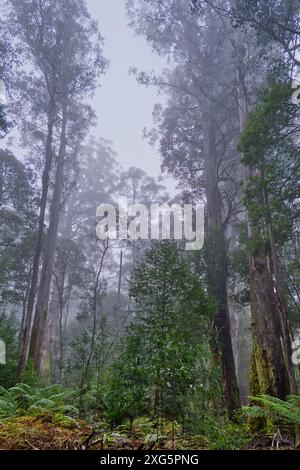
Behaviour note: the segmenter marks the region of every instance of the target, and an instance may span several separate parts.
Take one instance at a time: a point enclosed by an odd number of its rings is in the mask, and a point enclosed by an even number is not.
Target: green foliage
[[[258,43],[262,46],[269,47],[269,51],[264,52],[270,56],[270,43],[278,45],[287,53],[290,61],[293,56],[291,55],[297,51],[298,45],[294,46],[294,41],[296,41],[299,33],[299,2],[295,1],[289,2],[285,0],[236,0],[229,13],[234,26],[241,27],[246,31],[249,31],[249,26],[255,30]],[[202,0],[194,0],[196,4]],[[294,59],[298,56],[296,52]]]
[[[205,422],[205,436],[208,442],[208,448],[214,450],[240,450],[246,448],[251,436],[249,429],[244,420],[240,418],[235,422],[229,421],[223,418],[213,419],[208,416]]]
[[[17,305],[23,307],[27,295],[34,249],[35,243],[35,223],[36,221],[34,192],[30,172],[26,170],[24,164],[17,160],[11,152],[0,150],[0,217],[1,221],[0,228],[0,304],[6,304]]]
[[[245,196],[245,202],[252,227],[255,228],[253,236],[249,243],[249,250],[254,253],[259,251],[266,253],[270,251],[268,235],[265,229],[265,223],[271,226],[277,245],[282,246],[292,235],[294,221],[299,218],[298,189],[298,183],[300,176],[299,153],[299,146],[297,142],[299,127],[297,123],[300,108],[291,101],[292,90],[289,84],[280,83],[271,83],[269,88],[263,91],[260,96],[260,100],[252,113],[248,117],[245,128],[241,136],[239,148],[243,153],[243,162],[250,170]]]
[[[251,401],[254,405],[243,408],[243,413],[247,416],[254,419],[261,418],[265,418],[273,426],[283,425],[285,427],[289,428],[294,428],[295,425],[300,425],[300,396],[290,395],[286,400],[282,400],[276,397],[265,395],[254,397],[250,397]]]
[[[290,320],[295,332],[300,326],[300,242],[300,233],[296,229],[294,239],[285,245],[282,254],[283,264],[283,268],[284,276],[287,281],[287,283],[289,294],[289,299]]]
[[[153,445],[159,446],[160,443],[166,443],[171,440],[177,440],[177,438],[182,437],[182,427],[176,422],[172,422],[161,418],[159,421],[142,416],[133,420],[126,421],[123,425],[118,426],[116,430],[124,435],[133,436],[137,439],[141,439],[146,447]]]
[[[42,388],[33,387],[27,384],[18,384],[6,390],[4,387],[0,387],[0,418],[1,420],[13,417],[14,416],[33,415],[47,411],[55,413],[70,415],[76,415],[78,412],[76,408],[70,404],[71,402],[72,393],[59,385],[53,385]]]
[[[115,360],[110,370],[108,392],[105,399],[107,406],[107,416],[110,422],[114,425],[119,425],[127,418],[133,419],[148,413],[150,413],[150,401],[149,390],[151,383],[147,371],[147,366],[141,354],[143,339],[143,333],[142,328],[138,325],[132,325],[128,334],[122,341],[119,353],[119,358]]]
[[[102,383],[104,378],[106,362],[109,358],[109,353],[110,343],[108,339],[109,331],[107,327],[106,320],[102,319],[96,326],[94,334],[92,328],[86,328],[83,333],[72,338],[68,344],[67,357],[63,369],[65,381],[75,389],[74,398],[80,409],[81,415],[88,416],[90,419],[102,413],[105,407],[104,400],[104,392],[102,388]]]
[[[197,398],[197,391],[208,398],[212,386],[215,391],[219,390],[219,372],[217,368],[213,370],[210,344],[210,329],[215,307],[205,292],[201,280],[194,272],[188,260],[174,243],[162,242],[154,244],[134,270],[131,282],[131,296],[133,300],[134,323],[130,325],[120,348],[119,357],[112,366],[110,388],[106,398],[109,418],[113,424],[119,424],[126,418],[134,419],[142,415],[180,421],[189,414],[195,418],[195,409],[191,405],[192,400]],[[205,399],[201,403],[205,407]]]
[[[218,449],[225,450],[234,450],[246,448],[250,438],[249,430],[246,424],[241,419],[239,423],[232,423],[223,418],[217,420],[207,417],[205,421],[205,433],[201,434],[196,434],[188,433],[184,430],[183,426],[176,421],[171,421],[164,419],[156,419],[143,416],[132,420],[123,421],[124,423],[111,430],[104,424],[99,427],[97,432],[101,437],[102,445],[101,449],[117,449],[121,447],[125,448],[144,449],[171,449],[190,450],[197,449],[214,450]]]
[[[38,380],[37,374],[33,359],[31,359],[29,358],[26,364],[26,367],[24,373],[23,379],[23,383],[27,384],[30,386],[34,386],[37,384]]]
[[[0,339],[5,343],[6,355],[6,364],[0,364],[0,387],[9,388],[15,385],[16,369],[18,358],[18,342],[19,324],[14,314],[9,315],[5,313],[0,313]],[[37,383],[37,378],[35,368],[32,360],[27,361],[23,382],[29,385],[33,385]]]
[[[14,315],[9,316],[4,313],[0,313],[0,339],[4,342],[6,351],[6,364],[0,364],[0,386],[5,387],[10,387],[14,385],[15,381],[16,367],[18,355],[18,343],[17,338],[18,328],[18,324]]]
[[[72,418],[55,413],[45,411],[41,411],[40,415],[28,416],[22,416],[14,417],[0,422],[0,450],[30,450],[34,449],[43,450],[67,450],[72,449],[77,450],[81,448],[81,443],[85,439],[87,434],[90,433],[90,428],[84,423],[79,422]]]

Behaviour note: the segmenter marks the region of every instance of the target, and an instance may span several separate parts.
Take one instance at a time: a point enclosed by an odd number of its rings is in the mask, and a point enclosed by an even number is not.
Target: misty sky
[[[133,30],[127,26],[129,21],[125,11],[125,0],[87,0],[88,7],[91,14],[99,23],[100,30],[105,40],[104,53],[110,62],[108,71],[101,81],[102,87],[97,90],[93,104],[98,116],[98,128],[91,131],[96,135],[103,137],[112,141],[114,150],[118,153],[118,159],[123,167],[137,166],[143,169],[151,176],[158,176],[160,172],[160,157],[157,150],[149,145],[142,135],[143,127],[152,128],[152,115],[153,105],[161,100],[155,89],[139,86],[133,76],[128,74],[129,68],[134,65],[140,70],[150,71],[151,70],[160,71],[166,64],[165,60],[154,54],[143,37],[136,36]],[[170,180],[164,183],[171,192],[174,187],[174,183]]]

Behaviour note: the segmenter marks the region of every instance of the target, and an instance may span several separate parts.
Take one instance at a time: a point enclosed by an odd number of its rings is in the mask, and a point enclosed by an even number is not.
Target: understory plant
[[[27,415],[35,415],[41,412],[50,412],[62,414],[62,415],[77,416],[78,410],[71,404],[71,398],[72,392],[59,385],[53,385],[41,388],[31,386],[27,384],[17,384],[17,385],[8,389],[0,387],[0,420],[4,420],[13,417]]]

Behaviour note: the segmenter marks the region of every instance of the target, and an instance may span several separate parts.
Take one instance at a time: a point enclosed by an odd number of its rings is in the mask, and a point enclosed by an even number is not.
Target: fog
[[[0,449],[164,450],[175,449],[230,450],[300,448],[299,416],[300,311],[300,221],[299,192],[300,170],[300,82],[300,2],[294,0],[0,0]]]
[[[161,164],[160,156],[156,148],[152,147],[143,136],[143,128],[151,129],[153,124],[152,117],[153,105],[159,102],[163,102],[163,96],[158,94],[155,88],[140,86],[136,81],[135,77],[129,74],[130,67],[134,66],[143,71],[154,71],[159,74],[167,65],[166,58],[161,58],[152,52],[144,38],[136,35],[128,25],[129,19],[125,13],[125,0],[87,0],[88,7],[93,17],[99,22],[100,30],[104,38],[104,55],[109,58],[109,69],[101,81],[101,87],[96,90],[93,106],[97,112],[98,122],[97,128],[93,131],[96,135],[101,136],[112,141],[113,147],[118,154],[118,160],[125,169],[131,166],[140,167],[148,174],[155,177],[161,176],[160,168]],[[164,184],[170,193],[175,192],[176,183],[173,179],[165,175]]]

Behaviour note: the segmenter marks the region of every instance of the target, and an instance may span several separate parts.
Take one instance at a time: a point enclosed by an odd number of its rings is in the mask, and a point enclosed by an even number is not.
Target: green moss
[[[24,416],[7,420],[0,423],[0,450],[7,450],[40,449],[40,450],[63,449],[79,449],[86,436],[91,433],[91,428],[84,423],[79,423],[71,419],[58,414],[43,413],[43,415],[35,416]]]

